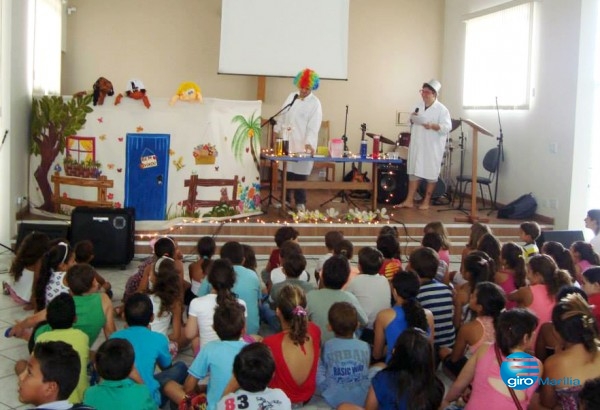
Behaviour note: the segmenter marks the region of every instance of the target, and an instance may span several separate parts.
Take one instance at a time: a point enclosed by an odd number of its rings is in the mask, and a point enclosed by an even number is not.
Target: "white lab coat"
[[[277,123],[274,128],[275,132],[279,133],[279,137],[283,137],[283,131],[284,127],[291,127],[289,143],[289,153],[305,153],[305,144],[310,144],[316,151],[318,140],[318,135],[322,120],[322,111],[321,104],[318,98],[312,93],[303,100],[297,98],[291,108],[284,110],[282,114],[276,119]],[[287,170],[296,174],[303,175],[310,175],[313,165],[313,161],[291,162],[287,163]],[[287,98],[282,106],[286,106],[290,103],[297,92],[293,92]],[[280,163],[280,169],[282,169],[282,164]]]
[[[437,180],[440,173],[441,167],[447,136],[451,128],[451,118],[448,109],[437,100],[426,110],[423,102],[418,103],[415,107],[419,108],[418,115],[422,119],[422,123],[426,123],[439,124],[440,128],[439,131],[425,129],[423,125],[413,124],[411,130],[411,137],[409,149],[407,169],[408,174],[429,180]]]

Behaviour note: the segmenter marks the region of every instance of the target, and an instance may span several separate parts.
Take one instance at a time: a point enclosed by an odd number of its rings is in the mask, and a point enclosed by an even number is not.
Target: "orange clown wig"
[[[300,88],[304,88],[312,90],[318,89],[320,81],[318,74],[314,71],[308,68],[306,68],[298,73],[294,80],[294,85]]]

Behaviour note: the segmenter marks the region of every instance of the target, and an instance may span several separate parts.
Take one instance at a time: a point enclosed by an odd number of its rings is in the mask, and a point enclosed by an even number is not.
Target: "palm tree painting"
[[[243,161],[242,156],[244,151],[249,152],[246,147],[247,141],[249,144],[249,148],[258,172],[260,173],[260,166],[257,155],[257,152],[260,148],[260,140],[259,140],[261,133],[260,116],[255,116],[256,112],[253,113],[249,119],[245,118],[241,115],[236,115],[232,120],[233,123],[239,123],[238,127],[233,137],[231,147],[235,157],[239,162]]]

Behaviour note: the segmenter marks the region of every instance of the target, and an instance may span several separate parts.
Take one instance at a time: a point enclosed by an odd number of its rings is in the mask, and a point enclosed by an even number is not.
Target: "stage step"
[[[228,241],[238,241],[252,246],[257,254],[257,259],[262,260],[266,259],[275,246],[274,237],[275,231],[284,224],[266,223],[238,223],[234,221],[225,224],[209,223],[187,223],[179,224],[166,230],[136,230],[136,257],[142,257],[151,253],[150,242],[155,236],[166,235],[171,236],[177,241],[182,252],[188,258],[194,258],[196,241],[203,236],[213,236],[218,247]],[[343,232],[345,237],[353,243],[355,248],[355,255],[363,246],[375,246],[377,235],[384,224],[313,224],[295,223],[290,225],[299,231],[299,242],[307,258],[317,258],[326,252],[324,241],[324,235],[331,230],[339,230]],[[402,255],[407,255],[414,249],[419,246],[423,233],[423,224],[389,224],[396,226],[399,232]],[[467,242],[470,231],[470,224],[445,224],[452,244],[451,255],[459,255]],[[501,242],[515,241],[519,244],[519,224],[491,224],[492,230]]]

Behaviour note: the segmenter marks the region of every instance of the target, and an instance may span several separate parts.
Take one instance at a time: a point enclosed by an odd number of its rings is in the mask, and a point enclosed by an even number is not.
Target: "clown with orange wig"
[[[322,120],[322,110],[320,101],[312,92],[319,87],[320,79],[316,72],[307,68],[298,73],[293,81],[298,90],[289,94],[282,107],[291,106],[283,111],[274,128],[277,137],[289,138],[289,152],[314,154],[318,141],[318,135]],[[287,162],[287,180],[306,180],[311,173],[313,165],[313,161],[303,161],[299,162]],[[300,211],[305,210],[306,190],[293,190],[296,209]],[[291,190],[287,190],[286,202],[291,204]]]

